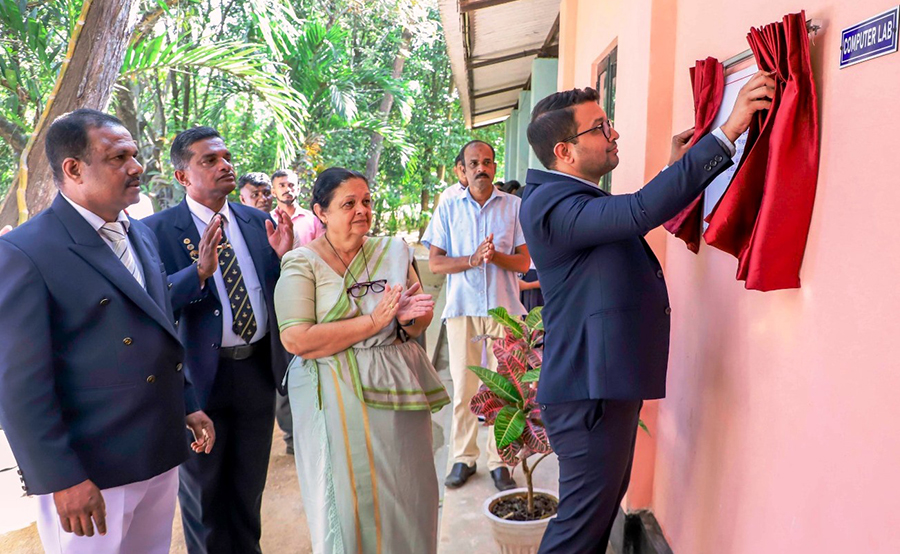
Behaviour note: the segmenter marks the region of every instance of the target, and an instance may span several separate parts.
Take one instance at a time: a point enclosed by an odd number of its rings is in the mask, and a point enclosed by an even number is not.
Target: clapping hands
[[[432,295],[426,294],[416,294],[421,288],[420,283],[414,283],[412,286],[400,295],[398,310],[396,316],[399,321],[404,323],[424,316],[432,312],[435,304]]]
[[[420,288],[420,284],[416,283],[404,292],[402,285],[396,285],[387,289],[379,303],[371,315],[374,324],[379,331],[389,325],[394,318],[404,322],[424,316],[433,310],[434,302],[431,295],[425,294],[415,294]]]

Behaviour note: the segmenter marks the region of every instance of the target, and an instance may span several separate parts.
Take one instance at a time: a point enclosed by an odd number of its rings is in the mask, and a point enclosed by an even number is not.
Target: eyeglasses
[[[366,295],[370,290],[375,293],[380,293],[385,291],[387,280],[382,278],[381,280],[360,282],[353,285],[347,289],[347,293],[354,298],[360,298]]]
[[[585,134],[600,130],[608,142],[611,138],[611,134],[613,127],[613,123],[606,118],[601,124],[586,130],[564,139],[559,142],[569,142]]]

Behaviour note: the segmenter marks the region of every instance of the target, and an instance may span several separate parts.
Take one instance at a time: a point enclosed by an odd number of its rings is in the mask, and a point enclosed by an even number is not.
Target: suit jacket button
[[[665,309],[665,313],[666,315],[670,315],[672,312],[672,311],[670,307],[666,307]]]
[[[713,167],[717,166],[719,161],[713,160],[710,162],[710,166]]]
[[[715,159],[717,162],[721,162],[723,159],[720,155],[716,155],[715,158]]]
[[[183,368],[183,364],[179,362],[175,367],[176,372],[180,372]]]
[[[146,380],[148,384],[152,384],[156,381],[156,377],[153,375],[149,375]]]
[[[110,302],[111,301],[107,298],[102,298],[99,303],[101,306],[105,306],[109,304]]]
[[[706,171],[710,171],[711,169],[711,168],[708,164],[703,166]]]
[[[218,347],[218,345],[216,344],[212,344],[211,346],[213,349],[217,349]]]
[[[167,289],[171,289],[173,288],[173,284],[172,283],[168,283],[167,287],[169,288]]]
[[[216,309],[214,312],[215,317],[220,315],[220,310]]]
[[[658,278],[663,278],[664,275],[662,269],[658,270],[656,274]]]
[[[123,344],[127,346],[132,344],[133,342],[132,338],[128,337],[125,337],[123,340]]]

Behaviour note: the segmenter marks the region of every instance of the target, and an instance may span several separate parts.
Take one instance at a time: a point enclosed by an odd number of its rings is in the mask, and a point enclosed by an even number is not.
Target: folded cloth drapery
[[[807,240],[818,178],[819,136],[816,90],[812,75],[805,12],[786,15],[783,20],[758,29],[752,28],[747,38],[760,69],[775,72],[776,88],[771,109],[757,113],[750,127],[744,154],[730,185],[708,218],[709,226],[704,235],[706,243],[738,257],[737,280],[745,280],[745,288],[764,291],[800,287],[799,272]]]
[[[712,130],[713,123],[722,103],[724,88],[724,73],[722,65],[713,56],[703,60],[697,60],[695,67],[690,69],[695,111],[695,131],[691,142],[691,146]],[[699,251],[701,231],[702,207],[703,193],[690,204],[690,205],[664,224],[664,228],[677,237],[685,241],[688,249],[695,253]]]

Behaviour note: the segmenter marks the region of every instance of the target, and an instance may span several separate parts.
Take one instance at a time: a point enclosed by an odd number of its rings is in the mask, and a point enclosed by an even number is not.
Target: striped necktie
[[[223,215],[219,214],[223,223],[223,230],[219,255],[219,263],[226,289],[228,293],[233,318],[232,329],[236,335],[249,344],[251,339],[257,331],[257,324],[239,263],[231,244],[227,239],[224,230],[224,225],[228,222]]]
[[[105,223],[99,230],[100,234],[112,243],[113,250],[116,255],[142,287],[144,287],[143,277],[138,269],[132,252],[128,247],[125,228],[122,222],[117,221]]]

